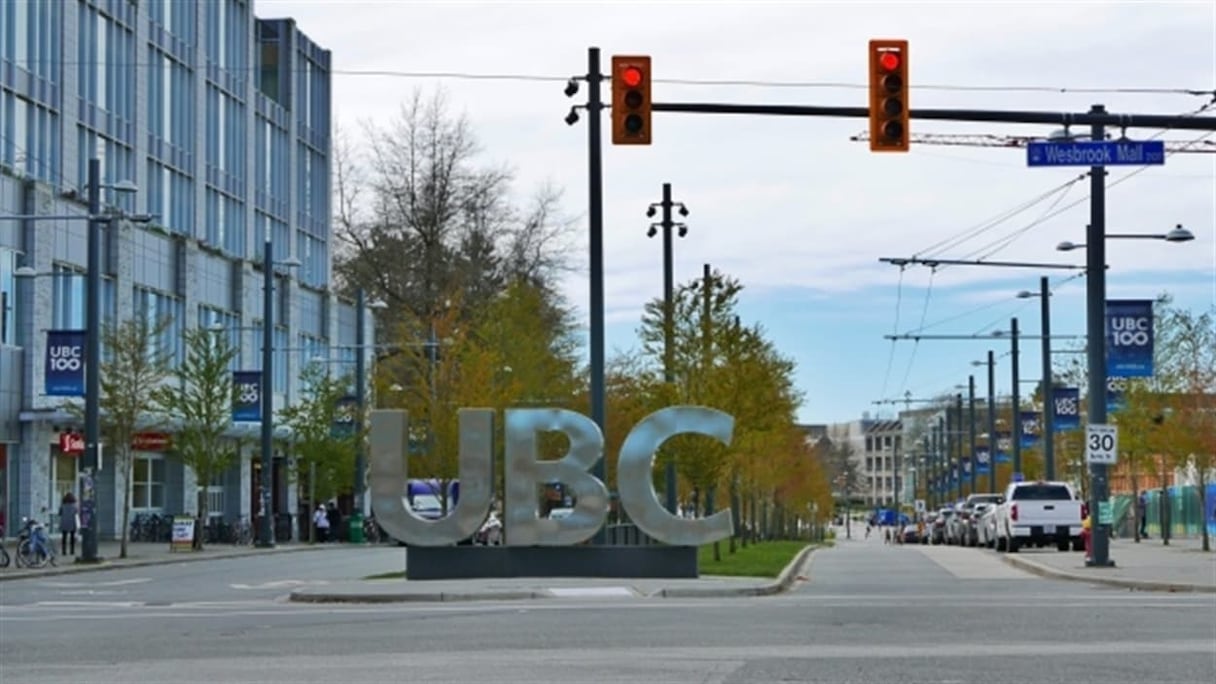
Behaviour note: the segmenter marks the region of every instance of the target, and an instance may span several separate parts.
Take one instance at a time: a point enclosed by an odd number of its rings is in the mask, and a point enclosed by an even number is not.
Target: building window
[[[299,337],[301,375],[309,366],[320,365],[323,374],[340,375],[344,371],[339,367],[331,367],[335,360],[329,358],[328,344],[326,339],[302,333]]]
[[[16,327],[16,280],[14,273],[16,266],[16,252],[11,249],[0,247],[0,345],[15,345]]]
[[[135,61],[135,39],[130,31],[86,3],[81,2],[78,7],[78,96],[98,108],[115,115],[125,123],[134,121],[134,84],[135,70],[131,68]]]
[[[133,456],[132,471],[132,509],[145,511],[163,509],[165,504],[164,499],[165,494],[166,470],[164,459],[158,456],[140,456]]]
[[[53,267],[52,288],[52,328],[63,330],[72,330],[85,329],[86,281],[84,270],[56,263]],[[103,321],[114,321],[115,315],[114,280],[103,276],[102,282],[101,303]]]
[[[193,151],[194,121],[194,108],[190,106],[193,100],[193,76],[191,71],[157,48],[149,46],[148,51],[150,67],[148,71],[148,125],[150,132],[165,142],[185,151]]]
[[[87,187],[87,173],[89,158],[94,157],[100,160],[102,182],[135,181],[134,154],[131,147],[83,126],[77,126],[80,155],[78,153],[77,176],[78,187],[82,190]],[[103,205],[116,206],[128,212],[135,212],[135,195],[143,193],[111,192],[103,191],[102,200]]]
[[[19,97],[11,91],[0,89],[0,162],[12,169],[16,174],[32,177],[49,183],[60,184],[60,158],[61,137],[56,113],[31,101]]]
[[[200,305],[198,325],[201,329],[214,331],[215,335],[221,335],[226,338],[231,348],[240,351],[240,318],[237,314],[212,307]],[[233,356],[230,366],[230,370],[239,370],[240,360],[240,354],[238,353]]]
[[[183,304],[180,298],[139,286],[134,286],[134,316],[142,317],[150,328],[154,329],[161,321],[168,321],[157,339],[149,339],[149,353],[154,353],[158,348],[168,354],[168,360],[171,367],[176,368],[183,354],[182,341],[184,330]]]
[[[194,211],[195,205],[193,179],[188,176],[155,161],[150,158],[147,163],[148,175],[148,183],[147,204],[149,212],[157,216],[157,222],[175,233],[192,236],[194,232]]]

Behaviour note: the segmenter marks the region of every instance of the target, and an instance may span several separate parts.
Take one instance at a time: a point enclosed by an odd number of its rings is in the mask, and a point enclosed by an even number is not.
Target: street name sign
[[[1053,141],[1031,142],[1027,144],[1027,161],[1029,167],[1089,166],[1126,166],[1163,165],[1165,161],[1164,141],[1124,141]]]
[[[1108,424],[1089,424],[1086,429],[1086,462],[1090,464],[1103,464],[1112,465],[1117,462],[1117,426]]]

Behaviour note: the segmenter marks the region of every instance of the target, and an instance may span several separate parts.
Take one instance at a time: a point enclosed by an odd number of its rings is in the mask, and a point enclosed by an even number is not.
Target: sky
[[[997,394],[1011,390],[1008,340],[981,339],[1016,318],[1023,334],[1039,334],[1040,301],[1015,297],[1050,277],[1052,335],[1083,335],[1085,279],[1074,269],[894,266],[878,260],[910,256],[1081,265],[1084,251],[1056,252],[1059,241],[1083,243],[1090,207],[1086,168],[1028,168],[1022,149],[915,144],[909,154],[876,154],[849,138],[865,129],[865,119],[655,113],[652,146],[611,146],[605,112],[604,176],[605,286],[608,354],[635,347],[642,306],[662,294],[662,241],[648,238],[645,211],[667,181],[689,210],[687,236],[674,244],[676,282],[698,279],[706,262],[744,284],[739,313],[745,323],[761,323],[779,351],[797,362],[796,384],[805,396],[798,420],[822,424],[895,414],[903,405],[876,401],[954,394],[972,373],[983,392],[986,370],[971,363],[997,352]],[[958,108],[1082,112],[1099,103],[1114,113],[1188,114],[1211,102],[1216,82],[1216,5],[1209,2],[830,3],[826,2],[494,3],[327,0],[257,0],[254,13],[263,18],[293,17],[302,31],[333,54],[334,117],[339,128],[356,134],[362,121],[385,124],[416,89],[443,89],[454,111],[465,114],[481,145],[484,163],[510,165],[521,200],[546,181],[564,188],[563,211],[576,221],[575,256],[584,269],[566,279],[565,292],[587,322],[587,116],[572,127],[562,122],[571,105],[585,101],[586,85],[573,100],[563,95],[565,77],[586,73],[587,48],[600,47],[605,70],[612,54],[649,54],[653,59],[654,101],[866,106],[867,41],[872,38],[907,39],[911,108]],[[1168,292],[1180,307],[1203,312],[1216,304],[1216,154],[1178,152],[1159,167],[1110,167],[1106,197],[1107,233],[1163,233],[1180,223],[1196,235],[1190,243],[1108,239],[1107,298],[1151,299]],[[914,120],[912,133],[1048,136],[1060,127]],[[1216,152],[1216,134],[1187,130],[1128,129],[1128,138],[1186,142]],[[360,75],[358,71],[529,75],[554,77],[554,81]],[[1026,339],[1019,355],[1023,384],[1040,378],[1039,340]],[[980,335],[974,340],[887,340],[885,334]],[[711,84],[704,81],[758,82],[768,85]],[[1076,347],[1077,340],[1059,339],[1053,346]]]

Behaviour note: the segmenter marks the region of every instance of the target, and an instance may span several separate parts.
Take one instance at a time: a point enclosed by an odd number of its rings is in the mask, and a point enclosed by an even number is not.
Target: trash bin
[[[351,515],[349,519],[348,536],[348,542],[354,544],[361,544],[365,542],[363,526],[363,516],[357,512]]]

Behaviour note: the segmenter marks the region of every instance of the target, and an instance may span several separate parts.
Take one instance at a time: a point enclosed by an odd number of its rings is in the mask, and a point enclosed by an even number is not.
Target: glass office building
[[[22,515],[48,520],[64,493],[78,488],[80,419],[66,406],[81,399],[49,391],[48,339],[85,329],[86,220],[3,219],[19,215],[85,216],[88,160],[100,159],[103,184],[135,183],[136,191],[102,190],[103,211],[155,215],[150,224],[112,220],[102,230],[102,320],[171,317],[165,340],[180,363],[183,331],[193,326],[221,327],[240,350],[232,371],[261,370],[262,265],[265,236],[271,235],[275,260],[298,259],[301,265],[275,275],[273,392],[278,408],[296,399],[302,367],[320,357],[340,372],[353,371],[356,315],[352,303],[336,298],[330,286],[331,57],[286,19],[258,20],[248,0],[0,0],[0,517],[12,535]],[[172,419],[165,426],[138,436],[133,473],[133,514],[194,512],[196,504],[194,475],[172,457]],[[233,423],[231,436],[247,444],[239,465],[207,485],[213,514],[230,521],[259,513],[254,492],[261,481],[256,450],[259,423]],[[104,453],[97,487],[103,536],[117,537],[123,482]],[[298,502],[279,454],[270,481],[276,514],[297,513]]]

